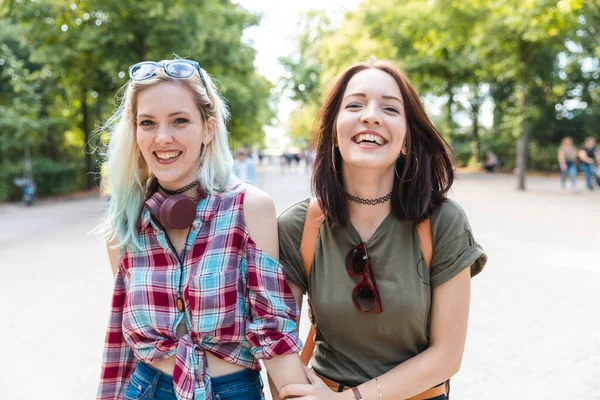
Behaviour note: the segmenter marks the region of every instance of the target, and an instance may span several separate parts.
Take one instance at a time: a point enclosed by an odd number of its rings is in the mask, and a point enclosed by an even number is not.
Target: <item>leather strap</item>
[[[423,221],[417,225],[417,232],[419,237],[421,250],[428,270],[430,271],[431,267],[431,262],[433,255],[433,242],[431,222],[430,218],[428,218]]]
[[[323,214],[317,202],[316,198],[312,198],[309,203],[305,220],[301,242],[300,251],[306,278],[308,283],[311,267],[313,262],[316,244],[318,237],[320,228],[323,218]],[[309,306],[309,316],[311,320],[311,326],[303,349],[300,356],[303,363],[308,365],[315,346],[315,330],[312,318],[312,311]]]
[[[363,399],[362,395],[357,387],[352,387],[352,389],[355,400],[363,400]]]
[[[312,198],[309,203],[305,220],[301,242],[300,251],[305,273],[307,280],[310,274],[311,266],[313,261],[317,238],[318,238],[320,226],[323,219],[323,214],[316,199]]]

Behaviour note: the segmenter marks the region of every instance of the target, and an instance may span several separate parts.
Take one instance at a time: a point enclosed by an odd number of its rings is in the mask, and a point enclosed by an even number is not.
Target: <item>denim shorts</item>
[[[144,399],[165,400],[177,400],[174,390],[174,384],[171,376],[160,371],[149,365],[139,361],[138,364],[130,379],[124,394],[124,400],[140,400]],[[264,400],[263,389],[263,383],[259,371],[251,370],[245,370],[238,372],[214,378],[211,378],[214,400],[221,400],[246,399],[251,400]]]

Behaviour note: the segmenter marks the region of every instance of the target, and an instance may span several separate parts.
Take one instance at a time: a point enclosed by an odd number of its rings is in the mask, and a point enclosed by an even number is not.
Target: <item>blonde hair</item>
[[[226,124],[229,117],[229,111],[219,93],[213,80],[205,71],[201,70],[207,86],[204,86],[197,72],[191,77],[186,79],[178,79],[168,76],[160,66],[152,78],[142,81],[128,82],[121,90],[122,98],[116,111],[109,119],[102,130],[109,132],[109,143],[106,153],[108,174],[112,191],[108,206],[101,223],[93,230],[105,240],[112,242],[120,249],[143,249],[138,234],[139,219],[148,188],[154,177],[148,167],[137,144],[135,126],[137,111],[137,101],[140,91],[163,82],[177,82],[191,89],[204,122],[213,116],[215,120],[215,136],[209,144],[204,146],[200,155],[200,166],[197,177],[203,189],[212,194],[223,190],[232,180],[233,158],[228,145],[228,135]]]

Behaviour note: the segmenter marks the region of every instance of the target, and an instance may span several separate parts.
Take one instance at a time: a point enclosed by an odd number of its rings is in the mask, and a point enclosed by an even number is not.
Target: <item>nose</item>
[[[363,113],[360,118],[361,123],[365,125],[375,125],[379,126],[383,123],[379,114],[377,106],[373,103],[369,103],[365,108]]]
[[[166,124],[161,124],[157,130],[157,134],[155,139],[156,143],[162,145],[169,144],[173,142],[173,137],[170,132]]]

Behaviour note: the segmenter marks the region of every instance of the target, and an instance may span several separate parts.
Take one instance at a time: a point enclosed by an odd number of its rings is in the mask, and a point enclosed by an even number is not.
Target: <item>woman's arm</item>
[[[583,150],[579,150],[578,155],[580,160],[588,164],[594,162],[587,155],[586,151],[582,149]]]
[[[449,379],[458,372],[461,364],[466,338],[470,300],[470,268],[465,268],[462,272],[447,282],[433,289],[432,300],[430,342],[428,349],[416,356],[404,362],[378,378],[383,397],[388,399],[403,398],[409,398],[418,394]],[[297,395],[302,396],[312,395],[314,399],[355,399],[351,391],[335,393],[330,390],[312,374],[308,374],[313,385],[289,385],[279,392],[281,396]],[[364,399],[376,399],[380,398],[377,384],[375,378],[358,386]]]
[[[278,260],[279,252],[278,233],[275,206],[272,199],[265,193],[259,189],[251,185],[247,185],[244,201],[244,216],[246,221],[246,225],[250,236],[257,246],[273,258]],[[263,360],[276,389],[279,390],[288,384],[299,383],[308,383],[303,365],[297,353],[276,356],[269,360]]]
[[[297,303],[299,312],[298,317],[296,323],[296,329],[299,333],[299,328],[301,319],[303,296],[302,289],[288,280],[288,284],[293,293]],[[269,373],[268,377],[270,390],[271,390],[272,400],[280,400],[278,390],[274,383]]]

